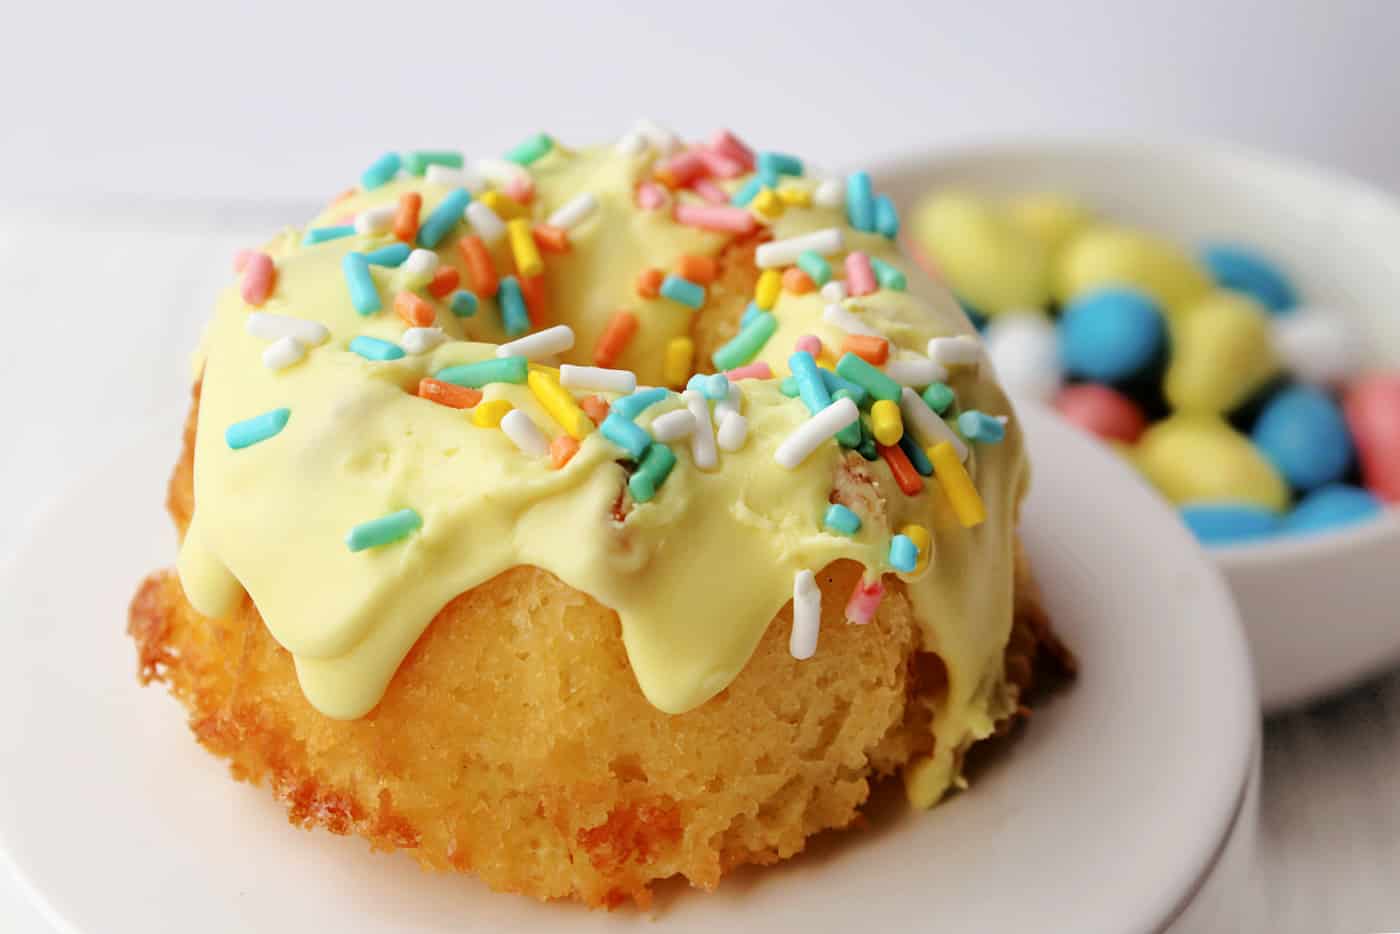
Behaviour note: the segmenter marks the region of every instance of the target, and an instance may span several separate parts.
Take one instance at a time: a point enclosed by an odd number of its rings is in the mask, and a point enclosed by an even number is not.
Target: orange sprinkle
[[[918,494],[923,488],[923,481],[903,450],[898,446],[886,446],[877,444],[878,451],[889,467],[897,484],[906,495],[912,496]]]
[[[559,469],[566,465],[572,457],[576,454],[580,447],[580,442],[566,434],[561,434],[552,440],[549,446],[550,460],[553,469]]]
[[[400,241],[412,244],[417,235],[422,198],[418,192],[408,192],[400,195],[394,220],[393,229],[394,236]]]
[[[397,314],[408,324],[415,327],[431,327],[435,320],[436,314],[432,306],[425,300],[414,293],[407,291],[399,292],[394,301],[394,307]]]
[[[882,366],[888,358],[889,352],[889,342],[883,338],[870,335],[849,334],[844,338],[841,348],[842,353],[852,353],[875,366]]]
[[[809,293],[815,290],[816,286],[809,276],[799,268],[794,266],[785,270],[782,277],[782,283],[784,290],[790,293],[799,295]]]
[[[718,265],[716,259],[712,257],[687,254],[681,256],[677,264],[677,274],[683,278],[701,285],[708,286],[714,282],[718,276]]]
[[[602,423],[609,413],[611,405],[599,395],[590,395],[579,400],[579,406],[596,425]]]
[[[594,348],[594,364],[601,367],[612,367],[621,353],[633,337],[638,327],[638,319],[630,311],[620,310],[613,315]]]
[[[652,299],[659,297],[661,284],[664,280],[664,272],[654,266],[643,270],[636,280],[636,291],[641,298]]]
[[[466,264],[476,294],[480,297],[494,297],[498,290],[499,282],[492,258],[486,246],[479,236],[473,234],[461,238],[458,243],[459,250]]]
[[[522,293],[526,303],[528,316],[533,330],[538,330],[546,326],[549,317],[548,292],[543,273],[528,277],[520,277],[519,281]]]
[[[345,200],[358,194],[359,190],[356,186],[351,186],[341,192],[332,199],[331,204],[333,205]]]
[[[460,280],[460,274],[455,267],[443,265],[439,267],[434,276],[427,287],[428,292],[435,298],[440,299],[446,298],[450,294],[458,287]]]
[[[567,253],[571,249],[567,233],[564,229],[544,224],[534,225],[532,231],[533,237],[540,251],[550,253]]]
[[[417,390],[417,395],[422,398],[451,408],[462,409],[473,407],[481,401],[483,395],[480,390],[461,386],[426,377],[420,380]]]

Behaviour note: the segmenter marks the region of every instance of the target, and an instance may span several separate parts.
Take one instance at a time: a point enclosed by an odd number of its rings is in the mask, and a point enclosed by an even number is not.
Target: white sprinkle
[[[385,204],[363,210],[355,217],[354,226],[357,233],[362,234],[382,233],[389,230],[393,223],[397,208],[395,204]]]
[[[716,425],[722,426],[726,417],[730,414],[740,414],[744,398],[743,391],[736,382],[729,385],[729,391],[725,399],[719,400],[714,404],[714,421]]]
[[[697,467],[702,470],[714,470],[718,462],[714,433],[708,403],[704,396],[698,390],[687,390],[682,393],[682,397],[694,418],[695,424],[691,439],[691,449],[692,457]]]
[[[839,303],[845,300],[848,296],[847,290],[844,281],[833,279],[821,287],[820,294],[824,300],[830,303]]]
[[[496,350],[496,357],[523,356],[531,361],[561,353],[572,348],[575,342],[575,335],[573,329],[566,325],[556,325],[498,346]]]
[[[634,123],[633,132],[641,135],[650,146],[655,149],[662,155],[668,155],[680,147],[680,141],[677,135],[669,129],[651,120],[643,118]]]
[[[601,391],[623,393],[633,393],[637,387],[637,379],[634,371],[564,364],[560,368],[560,382],[564,387],[588,391]]]
[[[926,386],[931,383],[946,380],[948,376],[946,369],[935,361],[923,356],[914,355],[903,358],[889,360],[884,369],[886,375],[902,386]]]
[[[829,304],[823,311],[823,321],[849,334],[865,335],[883,338],[885,335],[877,329],[864,323],[861,319],[838,304]]]
[[[464,218],[478,236],[488,245],[495,245],[506,235],[507,229],[505,224],[499,216],[485,203],[480,201],[471,201],[464,210]]]
[[[466,189],[475,196],[485,191],[488,186],[485,178],[473,169],[465,168],[460,169],[436,164],[429,164],[425,172],[425,180],[430,183],[436,184],[451,188],[462,187]]]
[[[782,466],[790,470],[796,468],[820,445],[829,440],[839,431],[859,418],[859,410],[853,400],[848,397],[837,400],[812,416],[785,438],[774,453],[775,460]]]
[[[840,207],[845,202],[844,180],[838,177],[823,179],[815,188],[813,199],[818,206],[830,208]]]
[[[523,167],[516,163],[501,159],[478,159],[474,164],[475,171],[488,181],[499,186],[505,186],[512,183],[529,182],[530,178],[529,172]]]
[[[400,345],[407,353],[416,355],[429,352],[448,340],[446,333],[441,328],[433,327],[414,327],[406,330],[401,337]]]
[[[632,157],[640,155],[647,147],[647,140],[642,134],[634,130],[627,133],[617,143],[615,149],[619,154]]]
[[[512,409],[501,419],[500,428],[524,454],[535,456],[542,456],[548,453],[548,442],[535,424],[525,412],[519,409]]]
[[[816,583],[812,571],[804,569],[795,573],[793,585],[793,621],[789,646],[791,655],[800,660],[810,658],[816,650],[821,620],[821,592]]]
[[[413,289],[423,286],[431,281],[438,268],[440,261],[438,255],[433,251],[416,247],[395,271],[395,278],[402,288]]]
[[[696,421],[694,414],[687,408],[673,410],[656,417],[650,425],[651,434],[656,441],[667,442],[678,440],[689,436],[695,431]]]
[[[548,216],[547,225],[570,230],[588,218],[596,211],[598,204],[596,196],[589,192],[584,192],[571,199]]]
[[[950,441],[960,461],[966,461],[968,454],[967,445],[948,426],[941,417],[934,413],[913,389],[906,387],[902,391],[900,403],[901,411],[905,425],[913,431],[921,447],[928,447],[942,441]]]
[[[801,253],[809,250],[821,254],[830,254],[840,251],[844,245],[844,234],[840,227],[831,227],[798,236],[763,244],[757,248],[755,256],[757,266],[761,268],[769,268],[786,266],[794,264]]]
[[[262,361],[268,369],[276,371],[281,370],[298,362],[305,356],[306,348],[295,336],[287,335],[277,339],[266,348],[262,355]]]
[[[736,412],[732,411],[727,413],[719,420],[719,429],[717,433],[717,442],[720,449],[727,452],[737,451],[743,447],[746,441],[748,429],[746,417]]]
[[[982,356],[982,347],[977,339],[968,335],[960,335],[951,337],[935,337],[928,342],[927,349],[928,356],[943,366],[972,365],[978,364]]]
[[[253,312],[248,315],[245,326],[248,333],[256,337],[267,340],[276,340],[283,337],[293,337],[306,346],[316,346],[328,339],[329,335],[328,329],[318,322],[284,315],[262,312]]]

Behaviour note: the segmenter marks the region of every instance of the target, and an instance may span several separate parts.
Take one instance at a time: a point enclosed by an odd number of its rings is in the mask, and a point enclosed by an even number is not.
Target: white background
[[[0,306],[6,339],[0,355],[0,555],[21,543],[23,527],[43,504],[153,414],[177,408],[188,378],[183,363],[234,241],[286,221],[343,187],[381,150],[436,146],[493,155],[535,129],[580,143],[616,135],[639,115],[654,116],[691,135],[728,125],[757,143],[839,168],[900,151],[992,136],[1088,132],[1140,137],[1210,136],[1300,155],[1400,189],[1400,3],[1312,2],[1104,4],[1070,1],[1031,4],[759,3],[431,3],[200,4],[199,3],[10,4],[0,18]],[[1356,931],[1400,928],[1400,780],[1400,683],[1391,682],[1271,726],[1266,746],[1264,855],[1275,929]],[[0,870],[0,928],[46,931]]]

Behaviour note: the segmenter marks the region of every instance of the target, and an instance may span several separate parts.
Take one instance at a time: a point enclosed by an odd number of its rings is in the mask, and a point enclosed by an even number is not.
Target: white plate
[[[777,868],[741,871],[712,895],[667,887],[650,930],[799,929],[807,931],[918,927],[949,931],[1149,932],[1178,920],[1219,859],[1232,827],[1251,825],[1245,794],[1257,729],[1250,668],[1241,630],[1223,584],[1171,513],[1115,460],[1040,410],[1024,413],[1038,477],[1024,519],[1024,537],[1055,623],[1082,659],[1083,677],[1036,714],[1028,731],[977,775],[973,789],[929,813],[912,813],[894,801],[875,809],[872,830],[823,837],[808,854]],[[224,765],[195,746],[178,705],[160,689],[136,686],[134,648],[124,633],[126,604],[143,574],[173,559],[174,539],[160,505],[176,445],[172,427],[120,455],[49,513],[0,582],[7,645],[0,657],[0,843],[59,929],[84,934],[330,930],[345,934],[490,930],[601,930],[636,917],[491,893],[472,878],[424,874],[405,856],[372,855],[362,841],[293,830],[267,792],[231,782]]]

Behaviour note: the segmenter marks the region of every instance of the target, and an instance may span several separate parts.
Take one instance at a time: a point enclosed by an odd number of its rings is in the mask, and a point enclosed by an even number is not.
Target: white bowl
[[[1400,367],[1400,203],[1381,190],[1317,168],[1235,147],[1206,143],[1044,140],[976,145],[909,157],[873,168],[878,186],[906,210],[928,191],[949,187],[1003,195],[1045,190],[1075,193],[1104,215],[1152,230],[1190,246],[1210,239],[1233,240],[1258,247],[1286,268],[1307,304],[1350,315],[1365,336],[1372,366]],[[1263,707],[1270,712],[1302,703],[1384,670],[1400,659],[1400,512],[1393,509],[1376,521],[1329,533],[1210,549],[1235,592],[1254,654]]]
[[[928,813],[909,811],[896,791],[873,810],[869,830],[823,836],[804,855],[781,866],[741,871],[710,895],[666,887],[651,931],[907,929],[990,932],[1053,929],[1091,934],[1245,931],[1254,840],[1258,728],[1247,649],[1227,589],[1168,509],[1121,463],[1044,411],[1031,408],[1023,414],[1033,460],[1063,469],[1042,469],[1024,514],[1023,534],[1052,618],[1083,664],[1078,682],[1037,710],[1028,729],[977,771],[972,789]],[[0,847],[46,914],[64,934],[329,930],[352,934],[485,930],[604,931],[635,918],[489,892],[472,878],[421,873],[408,857],[370,854],[363,841],[295,830],[267,791],[231,782],[225,765],[195,746],[179,706],[160,689],[136,686],[134,648],[124,633],[126,605],[141,575],[172,560],[175,543],[161,505],[180,421],[173,412],[164,429],[111,461],[43,518],[11,567],[0,571],[0,610],[8,641],[0,659]]]

